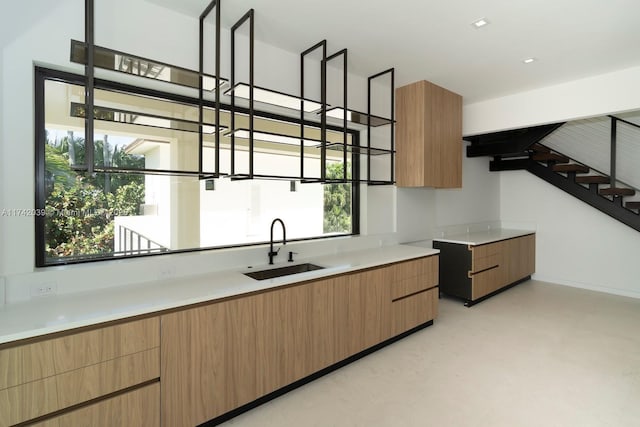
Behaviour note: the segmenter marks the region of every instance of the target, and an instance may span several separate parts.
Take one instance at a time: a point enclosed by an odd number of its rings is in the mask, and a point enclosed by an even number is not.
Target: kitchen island
[[[525,230],[497,228],[451,235],[433,239],[432,247],[441,250],[439,262],[440,272],[439,285],[442,293],[463,299],[466,306],[471,306],[509,288],[529,279],[535,270],[535,231]]]

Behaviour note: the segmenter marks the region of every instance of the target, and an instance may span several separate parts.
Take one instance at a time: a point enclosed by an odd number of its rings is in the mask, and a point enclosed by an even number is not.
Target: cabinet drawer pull
[[[429,288],[420,290],[404,296],[393,299],[392,298],[392,302],[396,302],[401,300],[406,299],[419,294],[424,293],[438,287],[439,286],[435,286]]]
[[[495,265],[493,266],[492,266],[482,270],[474,272],[469,271],[468,274],[468,278],[472,278],[473,276],[490,270],[495,269],[499,267],[499,265]]]

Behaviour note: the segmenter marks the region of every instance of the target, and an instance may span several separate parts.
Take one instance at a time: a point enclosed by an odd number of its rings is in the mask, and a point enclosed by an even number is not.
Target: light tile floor
[[[458,300],[446,298],[440,299],[440,314],[433,325],[364,358],[233,419],[222,425],[243,427],[362,426],[580,426],[640,426],[640,299],[627,298],[534,281],[528,281],[468,309]]]

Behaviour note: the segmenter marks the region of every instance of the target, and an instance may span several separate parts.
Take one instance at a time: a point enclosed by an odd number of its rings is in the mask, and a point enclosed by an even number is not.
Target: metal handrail
[[[165,252],[169,250],[162,245],[139,233],[123,225],[118,225],[119,244],[118,253],[129,254],[137,254],[157,252]],[[138,248],[134,250],[133,247],[134,234],[136,236],[138,243]],[[142,249],[141,246],[143,239],[147,244],[147,249]],[[130,249],[127,249],[127,241],[130,241]],[[129,239],[127,240],[127,231],[129,234]],[[158,247],[151,248],[152,244],[153,245]],[[125,249],[122,249],[123,245]]]
[[[616,120],[640,129],[640,125],[612,115],[608,115],[608,117],[609,117]]]

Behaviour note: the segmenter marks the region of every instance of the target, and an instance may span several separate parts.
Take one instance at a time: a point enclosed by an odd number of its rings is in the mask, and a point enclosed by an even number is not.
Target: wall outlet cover
[[[57,284],[54,282],[49,282],[45,283],[35,284],[31,286],[31,297],[43,297],[55,295],[57,292]]]

